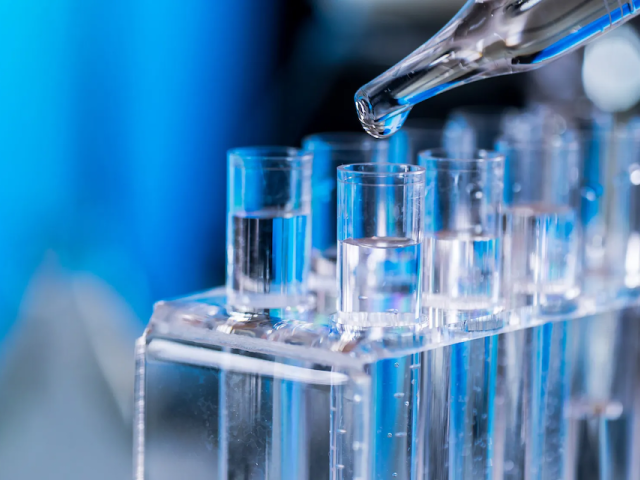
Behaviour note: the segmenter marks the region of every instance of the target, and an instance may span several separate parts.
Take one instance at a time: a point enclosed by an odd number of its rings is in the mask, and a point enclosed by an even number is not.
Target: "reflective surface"
[[[491,0],[483,1],[469,0],[460,12],[434,37],[392,68],[361,88],[355,95],[356,109],[364,130],[376,137],[384,137],[395,133],[403,124],[414,105],[446,90],[484,78],[530,70],[574,49],[613,27],[618,26],[638,13],[639,0],[539,0],[535,1]]]
[[[398,164],[354,164],[338,167],[338,278],[340,286],[338,308],[340,321],[346,324],[366,324],[368,317],[375,316],[377,321],[386,319],[378,313],[391,313],[402,316],[405,321],[415,323],[420,314],[425,189],[425,169],[418,166]]]
[[[389,478],[468,479],[635,479],[640,430],[640,308],[634,292],[609,292],[604,302],[580,296],[573,312],[562,315],[547,314],[533,307],[501,314],[499,330],[471,331],[462,324],[443,327],[348,328],[318,316],[300,316],[294,321],[265,316],[235,314],[224,307],[223,289],[186,299],[158,304],[146,335],[138,342],[137,413],[137,479],[210,478],[266,479],[385,479]]]
[[[476,149],[472,152],[434,150],[422,152],[419,157],[419,163],[426,168],[427,184],[425,206],[426,211],[423,310],[431,313],[430,320],[437,323],[443,318],[445,323],[458,321],[455,316],[482,316],[492,314],[499,308],[501,292],[502,234],[500,216],[503,194],[504,155]],[[465,157],[458,157],[457,153],[465,153]]]

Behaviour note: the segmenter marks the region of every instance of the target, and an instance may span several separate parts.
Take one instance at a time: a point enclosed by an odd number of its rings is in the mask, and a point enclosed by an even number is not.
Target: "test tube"
[[[338,319],[344,323],[364,325],[390,325],[416,322],[420,316],[420,304],[425,178],[424,169],[418,166],[398,164],[357,164],[338,167],[338,274],[340,290]]]
[[[423,310],[427,313],[432,324],[453,323],[486,316],[500,311],[501,277],[501,255],[502,251],[500,217],[503,189],[503,173],[504,157],[496,152],[477,150],[472,156],[460,158],[443,150],[433,150],[420,153],[420,163],[426,170],[425,237]]]
[[[328,277],[335,278],[336,272],[335,264],[337,257],[336,231],[337,195],[336,169],[342,165],[361,163],[389,163],[389,142],[382,140],[377,140],[364,133],[336,132],[315,134],[303,138],[303,149],[311,153],[313,157],[312,192],[312,240],[313,270],[317,273]]]
[[[541,141],[524,139],[508,139],[499,141],[499,150],[506,155],[505,196],[505,250],[504,261],[505,283],[509,288],[509,296],[512,302],[530,304],[561,302],[578,294],[579,249],[581,238],[577,207],[579,199],[579,145],[574,134],[569,131],[561,135],[556,135]]]
[[[612,256],[623,255],[620,264],[624,266],[624,285],[628,288],[640,288],[640,117],[636,117],[616,133],[616,141],[619,160],[612,187],[614,192],[614,212],[618,212],[618,217],[614,221],[611,245],[609,251]],[[618,261],[618,258],[611,258],[610,262]]]
[[[311,165],[312,159],[311,155],[295,148],[285,147],[250,147],[231,150],[228,155],[227,279],[227,293],[233,304],[259,308],[280,308],[299,304],[306,300],[310,250]]]
[[[607,283],[618,288],[622,286],[633,288],[640,286],[640,211],[637,206],[640,199],[640,119],[636,118],[616,126],[612,115],[595,118],[590,128],[583,132],[582,145],[584,175],[581,202],[581,219],[584,226],[584,251],[583,258],[588,290],[593,284],[597,288],[604,278]]]

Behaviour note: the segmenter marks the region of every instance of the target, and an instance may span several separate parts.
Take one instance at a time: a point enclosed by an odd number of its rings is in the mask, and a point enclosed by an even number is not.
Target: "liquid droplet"
[[[397,107],[398,109],[385,115],[378,119],[373,111],[373,109],[366,93],[358,91],[355,97],[356,110],[360,121],[364,130],[372,136],[376,138],[384,138],[392,135],[398,131],[404,123],[411,109],[409,105]]]

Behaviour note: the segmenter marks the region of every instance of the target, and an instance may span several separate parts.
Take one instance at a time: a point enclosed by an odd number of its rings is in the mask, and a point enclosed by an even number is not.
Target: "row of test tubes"
[[[581,291],[592,289],[587,279],[600,276],[593,286],[608,283],[636,288],[640,274],[640,223],[636,212],[640,181],[640,122],[630,121],[621,128],[600,128],[595,121],[590,132],[569,128],[555,117],[551,123],[535,114],[514,114],[500,117],[499,134],[485,135],[462,117],[451,119],[445,129],[407,129],[388,141],[375,140],[364,134],[333,133],[312,135],[304,139],[302,149],[243,149],[230,153],[229,183],[230,191],[227,285],[230,296],[241,299],[235,303],[269,308],[304,303],[309,287],[315,295],[316,308],[325,313],[337,312],[337,320],[352,325],[399,325],[426,321],[433,326],[491,318],[494,313],[524,305],[542,305],[555,313],[571,307]]]
[[[452,314],[457,319],[485,317],[496,312],[500,305],[502,264],[501,203],[503,191],[504,156],[496,152],[478,151],[470,158],[459,158],[443,150],[427,150],[419,153],[419,165],[373,163],[346,165],[338,167],[338,281],[339,291],[338,318],[345,323],[363,325],[400,325],[414,322],[426,316],[433,323],[450,323]]]

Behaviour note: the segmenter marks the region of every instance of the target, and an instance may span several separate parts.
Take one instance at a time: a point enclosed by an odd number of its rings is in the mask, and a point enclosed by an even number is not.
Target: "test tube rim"
[[[502,152],[484,149],[478,149],[474,150],[474,155],[466,158],[453,157],[448,154],[446,149],[442,148],[425,150],[418,153],[419,164],[427,170],[438,170],[444,168],[450,170],[467,171],[476,169],[481,166],[488,168],[498,168],[503,166],[505,161],[505,156]]]
[[[360,184],[368,186],[390,186],[423,184],[426,181],[425,176],[426,169],[422,166],[406,164],[392,163],[358,163],[342,165],[337,168],[337,175],[339,183],[348,184]],[[370,181],[377,179],[401,179],[404,181],[393,184],[385,183],[373,183]],[[373,168],[377,169],[386,168],[390,171],[358,171],[357,168]],[[356,181],[357,178],[367,182]]]
[[[386,140],[376,139],[363,132],[351,132],[340,131],[336,132],[327,132],[315,133],[304,137],[302,141],[303,149],[308,152],[323,151],[350,152],[366,150],[369,151],[379,151],[388,150],[390,143]]]
[[[310,168],[312,164],[312,154],[300,148],[285,146],[249,146],[247,147],[238,147],[231,149],[227,152],[230,167],[251,168],[258,168],[264,170],[275,170],[286,171]]]

